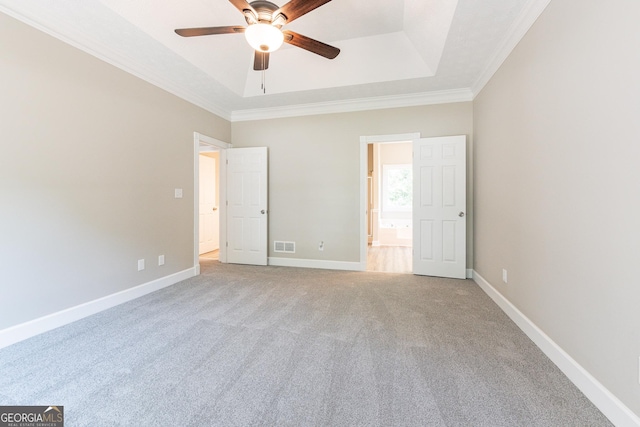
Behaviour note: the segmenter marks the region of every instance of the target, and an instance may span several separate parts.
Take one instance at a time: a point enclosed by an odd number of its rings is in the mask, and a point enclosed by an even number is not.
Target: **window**
[[[412,164],[382,164],[382,210],[385,212],[410,212],[412,209]]]

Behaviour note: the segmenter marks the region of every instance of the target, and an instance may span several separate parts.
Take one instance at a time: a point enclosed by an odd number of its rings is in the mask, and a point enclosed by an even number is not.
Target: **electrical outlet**
[[[165,256],[163,255],[159,255],[158,260],[158,265],[161,266],[165,264]]]
[[[324,243],[322,240],[319,244],[319,248],[318,246],[319,251],[323,251],[324,249]]]
[[[504,269],[502,271],[502,278],[503,282],[508,283],[508,280],[507,271],[508,270]]]
[[[180,188],[176,188],[174,191],[174,197],[177,198],[182,198],[183,196],[183,190]]]
[[[140,259],[139,261],[138,259],[138,271],[141,271],[145,269],[145,261],[144,259]]]

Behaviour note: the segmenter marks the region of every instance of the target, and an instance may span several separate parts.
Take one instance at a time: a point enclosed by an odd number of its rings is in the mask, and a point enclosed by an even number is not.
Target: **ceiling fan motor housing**
[[[257,12],[258,16],[258,22],[271,23],[273,19],[273,13],[280,8],[275,4],[269,1],[263,0],[256,0],[250,3],[251,7]],[[247,18],[245,18],[249,24],[251,24],[250,20]]]

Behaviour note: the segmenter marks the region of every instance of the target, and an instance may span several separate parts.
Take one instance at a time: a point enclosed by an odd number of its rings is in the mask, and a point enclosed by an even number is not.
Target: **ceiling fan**
[[[187,37],[222,34],[245,33],[248,42],[255,50],[253,70],[263,71],[268,68],[270,52],[277,50],[283,42],[301,48],[329,59],[333,59],[340,53],[340,49],[289,30],[281,30],[285,25],[332,0],[292,0],[280,7],[270,1],[262,0],[255,0],[250,3],[245,0],[229,0],[244,16],[248,26],[227,26],[196,28],[176,29],[175,31],[179,36]]]

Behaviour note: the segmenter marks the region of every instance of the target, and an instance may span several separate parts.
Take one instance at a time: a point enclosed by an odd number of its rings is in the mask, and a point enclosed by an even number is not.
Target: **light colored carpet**
[[[72,324],[0,350],[0,405],[65,405],[66,426],[492,426],[606,426],[611,424],[472,281],[431,278],[410,275],[228,265],[204,260],[201,275]]]

